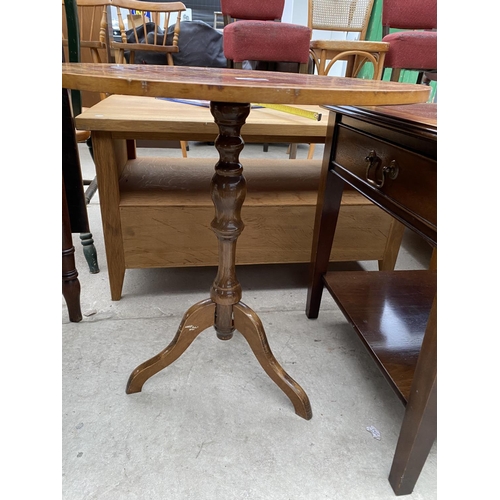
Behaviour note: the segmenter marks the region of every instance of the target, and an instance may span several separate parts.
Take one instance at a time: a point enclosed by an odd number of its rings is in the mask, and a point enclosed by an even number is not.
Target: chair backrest
[[[374,0],[309,0],[308,26],[312,29],[317,30],[348,32],[360,32],[359,39],[364,41],[370,18],[373,7]]]
[[[383,0],[382,15],[382,25],[384,29],[384,34],[387,34],[390,28],[399,29],[419,29],[428,30],[437,29],[437,0]]]
[[[241,20],[262,20],[277,21],[281,20],[284,8],[285,0],[265,0],[264,2],[261,0],[221,0],[221,11],[224,17]]]
[[[81,62],[89,62],[100,63],[109,61],[109,38],[108,33],[106,3],[105,1],[95,2],[84,2],[77,0],[77,9],[78,31]],[[68,35],[67,16],[64,0],[62,0],[62,40],[63,50],[67,51],[70,44]],[[70,62],[71,58],[66,51],[64,59]]]
[[[84,9],[92,9],[92,12],[100,12],[99,30],[96,35],[95,23],[93,23],[88,34],[84,32],[84,18],[82,14],[81,24],[80,43],[81,48],[87,47],[95,51],[94,46],[114,51],[116,63],[125,63],[124,51],[130,51],[130,62],[134,63],[134,56],[137,51],[144,51],[162,53],[166,54],[168,64],[173,65],[172,53],[178,52],[178,43],[182,13],[187,9],[182,2],[159,2],[132,0],[77,0],[78,9],[83,15]],[[118,41],[112,36],[107,35],[112,19],[117,19],[119,30]],[[173,26],[172,36],[166,36],[169,26]],[[63,37],[63,45],[68,42]]]
[[[178,43],[182,13],[187,9],[182,2],[154,2],[134,0],[107,0],[116,12],[120,33],[120,41],[110,40],[110,47],[115,50],[115,60],[119,63],[124,63],[123,56],[124,51],[130,51],[130,63],[134,62],[135,51],[144,51],[162,53],[166,53],[168,65],[173,65],[172,53],[178,53]],[[168,28],[173,25],[173,36],[167,36]]]

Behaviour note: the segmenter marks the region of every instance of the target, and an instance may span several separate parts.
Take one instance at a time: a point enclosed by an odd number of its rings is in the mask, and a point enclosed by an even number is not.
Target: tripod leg
[[[185,314],[180,324],[176,335],[170,344],[162,351],[154,357],[138,366],[132,373],[129,378],[126,389],[127,394],[135,393],[141,391],[144,384],[149,378],[172,363],[181,356],[200,333],[206,329],[214,325],[215,309],[215,304],[209,299],[196,303],[189,308]]]
[[[255,312],[247,306],[241,302],[233,306],[234,316],[234,326],[245,338],[257,359],[267,374],[290,399],[294,407],[296,414],[307,420],[312,419],[312,412],[310,403],[308,397],[304,391],[285,371],[278,362],[272,353],[265,334],[264,328],[259,318]]]

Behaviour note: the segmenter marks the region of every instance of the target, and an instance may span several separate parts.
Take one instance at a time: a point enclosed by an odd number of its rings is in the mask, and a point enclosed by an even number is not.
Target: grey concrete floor
[[[212,328],[202,333],[177,361],[148,380],[140,394],[125,395],[125,386],[132,369],[165,348],[173,337],[186,308],[207,297],[216,268],[194,268],[127,270],[121,301],[110,300],[98,193],[88,207],[91,228],[98,254],[100,273],[90,275],[77,234],[74,238],[84,318],[80,323],[70,323],[62,300],[62,488],[64,500],[91,500],[162,499],[176,500],[249,499],[256,500],[389,499],[396,498],[387,479],[405,409],[331,298],[325,292],[318,320],[308,320],[304,312],[307,286],[307,265],[242,266],[236,270],[243,289],[243,300],[259,314],[275,357],[309,395],[314,417],[308,422],[295,415],[290,401],[263,371],[244,340],[237,332],[229,342],[218,341]],[[427,267],[431,251],[426,243],[412,233],[406,232],[396,268],[415,269]],[[431,500],[437,498],[437,447],[435,443],[413,493],[405,498]],[[261,145],[247,145],[240,158],[265,154],[271,157],[286,157],[286,145],[270,145],[269,152],[263,154]],[[217,154],[212,145],[190,143],[189,155],[216,158]],[[81,149],[83,177],[92,178],[95,170],[84,145]],[[152,153],[180,157],[180,149],[162,149]],[[377,269],[374,261],[355,264],[367,269]],[[378,440],[366,429],[372,426],[380,432]],[[307,155],[307,146],[300,145],[298,157]],[[317,147],[315,157],[322,157],[322,147]],[[138,150],[141,155],[152,154],[147,150]]]

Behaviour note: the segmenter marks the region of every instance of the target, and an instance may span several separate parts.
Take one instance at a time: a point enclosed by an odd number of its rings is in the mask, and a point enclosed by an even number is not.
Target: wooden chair
[[[390,47],[385,59],[384,68],[392,68],[391,81],[399,81],[401,69],[419,71],[417,83],[427,83],[431,80],[437,80],[437,0],[384,0],[383,4],[382,15],[383,41],[389,43]],[[390,29],[397,29],[401,31],[390,33]]]
[[[165,54],[165,64],[174,65],[172,54],[177,53],[180,29],[181,15],[186,9],[182,2],[145,2],[137,0],[76,0],[78,11],[80,46],[82,53],[82,60],[85,56],[85,52],[90,53],[92,62],[96,63],[107,62],[115,62],[120,64],[135,63],[137,52]],[[119,41],[114,40],[112,29],[112,19],[117,19],[120,31]],[[67,31],[65,20],[66,16],[63,9],[63,47],[68,47]],[[187,157],[187,145],[186,141],[179,141],[183,157]],[[172,36],[166,36],[170,26],[174,26]],[[81,137],[84,131],[77,131],[77,138]],[[100,99],[106,98],[106,94],[100,94]],[[62,0],[63,8],[66,1]],[[128,61],[125,55],[127,51]]]
[[[179,52],[178,43],[182,13],[187,9],[182,2],[153,2],[134,0],[110,0],[109,4],[112,17],[116,14],[118,21],[120,33],[120,41],[110,39],[110,48],[114,50],[116,63],[121,64],[125,63],[125,51],[129,52],[129,63],[134,63],[137,52],[145,51],[165,54],[168,65],[174,65],[172,54]],[[166,36],[171,25],[174,26],[172,37]]]
[[[373,79],[378,80],[382,78],[385,53],[389,50],[389,44],[384,42],[370,41],[365,40],[367,30],[373,6],[374,0],[309,0],[308,26],[313,30],[322,30],[332,32],[358,33],[359,38],[355,40],[312,40],[310,46],[310,52],[315,64],[316,69],[319,75],[327,75],[335,63],[339,61],[347,61],[345,76],[355,78],[365,63],[372,63],[374,72]]]
[[[80,51],[88,51],[91,62],[95,63],[110,62],[108,43],[109,45],[109,39],[107,28],[106,5],[105,1],[97,2],[87,2],[83,0],[76,0],[77,12],[74,20],[78,23],[78,30]],[[67,18],[69,13],[66,12],[66,1],[62,0],[63,15],[62,16],[62,42],[64,49],[69,46],[68,23]],[[66,59],[70,61],[72,58],[68,53]]]
[[[255,0],[221,0],[221,11],[224,17],[223,43],[224,53],[230,67],[241,68],[244,61],[256,61],[270,63],[269,69],[275,69],[275,63],[295,63],[300,73],[308,73],[309,53],[309,45],[312,31],[308,27],[287,23],[282,23],[281,19],[284,7],[284,0],[267,0],[263,2]]]
[[[179,52],[178,44],[182,14],[187,9],[182,2],[153,2],[134,0],[109,0],[111,18],[117,17],[120,33],[120,40],[116,41],[113,37],[110,41],[110,49],[114,51],[115,62],[119,64],[127,63],[125,52],[129,54],[128,63],[133,64],[137,62],[136,57],[137,53],[153,53],[165,55],[167,64],[173,66],[174,62],[172,54]],[[182,156],[187,158],[187,141],[180,141]],[[172,36],[168,36],[169,28],[173,26]]]

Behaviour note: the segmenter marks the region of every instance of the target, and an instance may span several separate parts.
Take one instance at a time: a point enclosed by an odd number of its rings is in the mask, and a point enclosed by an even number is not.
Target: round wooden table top
[[[423,103],[428,100],[430,90],[429,86],[404,83],[290,73],[216,68],[170,66],[73,63],[62,63],[62,88],[117,94],[206,100],[223,102],[281,104],[328,104],[361,106]]]

